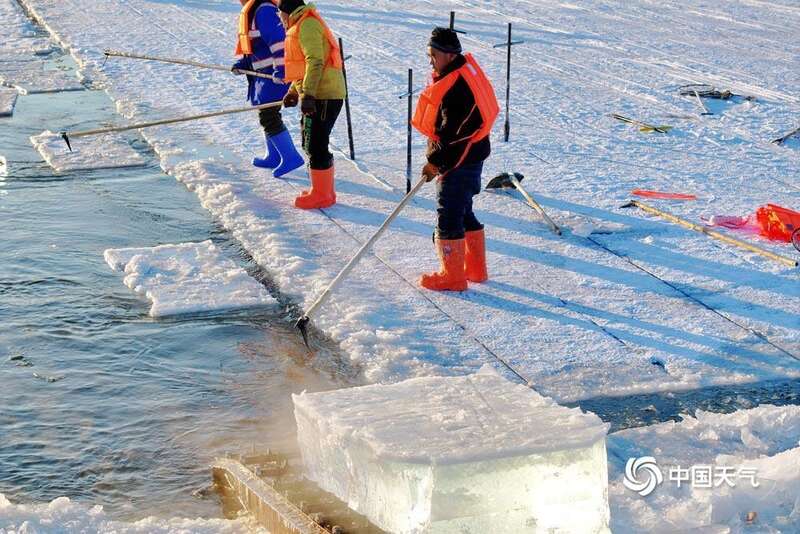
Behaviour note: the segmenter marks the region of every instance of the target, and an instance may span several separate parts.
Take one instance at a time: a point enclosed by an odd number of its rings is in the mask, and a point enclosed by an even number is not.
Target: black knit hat
[[[305,5],[304,0],[280,0],[278,7],[280,10],[288,14],[290,14],[295,11],[299,7]]]
[[[456,32],[448,28],[440,27],[436,27],[432,32],[429,44],[430,47],[437,49],[443,52],[458,54],[462,51],[461,45]]]

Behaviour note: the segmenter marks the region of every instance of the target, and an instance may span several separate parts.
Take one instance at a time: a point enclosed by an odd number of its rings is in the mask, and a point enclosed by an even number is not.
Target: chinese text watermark
[[[756,468],[747,467],[737,467],[700,464],[687,467],[675,465],[663,470],[657,463],[654,457],[647,456],[636,458],[629,458],[626,464],[623,482],[625,487],[644,496],[651,494],[657,487],[666,481],[675,485],[679,488],[686,485],[696,488],[716,488],[724,485],[735,487],[740,481],[748,481],[753,488],[759,487]]]

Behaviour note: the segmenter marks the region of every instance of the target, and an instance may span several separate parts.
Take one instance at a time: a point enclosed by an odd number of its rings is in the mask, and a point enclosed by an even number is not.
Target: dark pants
[[[333,164],[333,156],[329,150],[330,135],[343,105],[343,100],[339,99],[332,100],[316,100],[316,113],[310,116],[303,115],[301,119],[302,145],[309,161],[309,168],[317,170],[329,169]]]
[[[477,220],[472,209],[472,197],[481,191],[481,176],[484,162],[479,162],[462,166],[448,172],[441,180],[437,180],[437,225],[436,234],[440,239],[449,240],[464,238],[465,231],[483,230],[483,225]]]
[[[275,107],[273,108],[266,108],[259,110],[259,122],[267,136],[273,136],[281,133],[287,129],[282,120],[280,107]]]

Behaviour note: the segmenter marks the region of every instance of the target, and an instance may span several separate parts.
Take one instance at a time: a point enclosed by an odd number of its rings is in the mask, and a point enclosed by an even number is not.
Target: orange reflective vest
[[[236,56],[251,54],[253,54],[250,34],[251,26],[251,9],[258,0],[249,0],[241,9],[238,22],[237,39],[235,54]]]
[[[445,95],[460,77],[464,78],[474,98],[483,121],[482,126],[471,136],[469,145],[458,164],[463,160],[472,144],[479,141],[489,135],[500,110],[492,85],[471,54],[464,54],[466,63],[461,67],[428,85],[422,93],[419,98],[411,124],[424,135],[434,141],[440,141],[436,131],[436,123],[442,101]]]
[[[306,63],[300,41],[300,26],[307,18],[312,17],[319,21],[323,29],[325,38],[329,45],[329,53],[324,66],[340,70],[342,69],[341,53],[336,38],[315,9],[309,7],[301,16],[286,32],[284,56],[285,66],[285,81],[290,82],[301,80],[305,77]]]

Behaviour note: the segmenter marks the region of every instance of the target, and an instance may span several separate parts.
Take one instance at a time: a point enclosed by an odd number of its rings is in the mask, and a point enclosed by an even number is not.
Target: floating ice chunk
[[[7,168],[7,164],[6,160],[4,156],[0,156],[0,176],[6,176],[8,171]]]
[[[277,301],[268,294],[265,288],[229,259],[225,258],[211,241],[141,248],[107,249],[103,256],[111,268],[125,273],[124,284],[135,292],[145,296],[152,304],[149,314],[154,317],[170,315],[216,311],[275,305]]]
[[[554,528],[564,532],[607,532],[609,519],[605,438],[608,427],[597,416],[561,406],[522,385],[511,383],[494,373],[486,372],[467,376],[418,378],[391,385],[375,385],[293,396],[298,435],[306,475],[385,530],[398,533],[431,533],[544,532]]]
[[[9,70],[4,70],[0,75],[0,81],[4,86],[16,88],[22,95],[33,94],[85,90],[75,71],[55,70],[46,70],[35,62],[20,62],[19,66]]]
[[[80,138],[76,140],[71,140],[72,146],[71,152],[60,135],[46,130],[41,134],[30,138],[31,142],[49,165],[59,172],[81,170],[132,167],[141,166],[147,164],[147,159],[128,144],[123,138],[110,134]]]
[[[17,90],[0,88],[0,117],[13,115],[13,113],[18,94]]]

